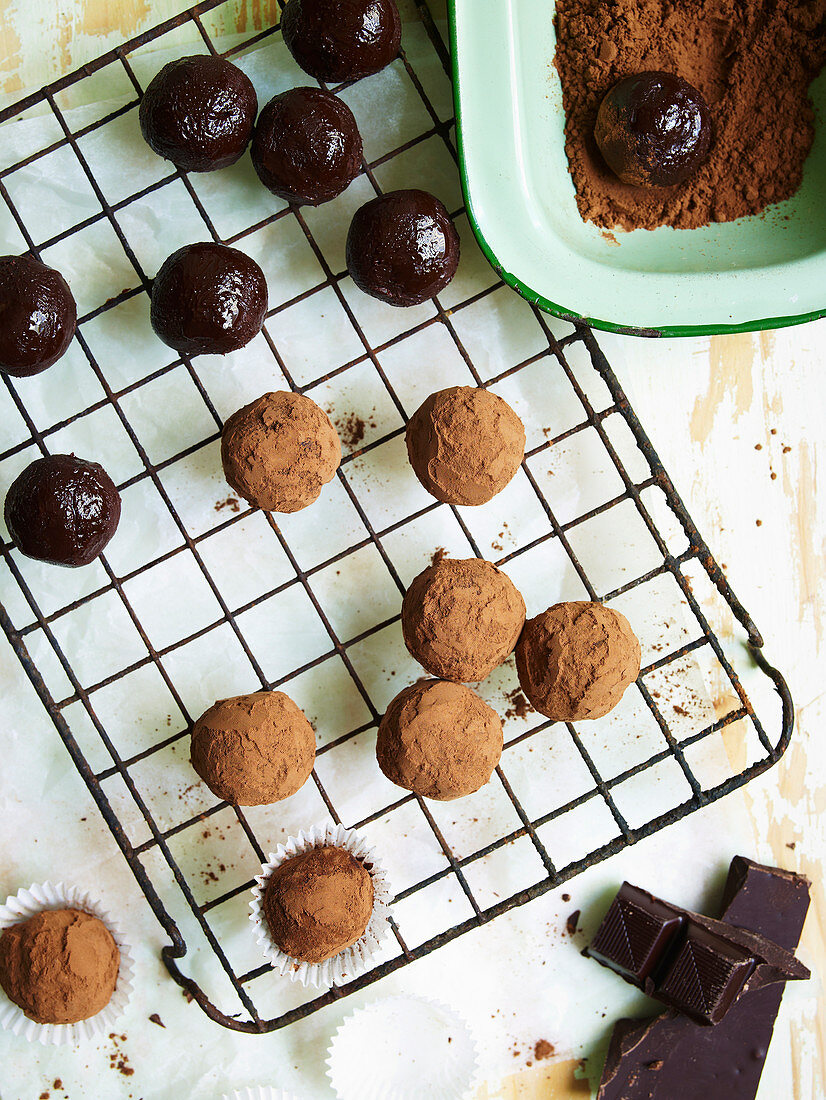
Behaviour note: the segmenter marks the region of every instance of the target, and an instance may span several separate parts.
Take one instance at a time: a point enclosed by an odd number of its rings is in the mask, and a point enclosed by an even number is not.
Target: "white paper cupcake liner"
[[[477,1048],[466,1022],[451,1008],[440,1002],[410,995],[398,995],[374,1002],[356,1011],[345,1019],[333,1037],[327,1059],[328,1077],[339,1100],[448,1100],[466,1098],[478,1083],[479,1061]]]
[[[321,988],[342,984],[368,969],[388,929],[389,903],[392,895],[385,871],[379,864],[374,850],[354,831],[332,823],[314,825],[309,831],[300,830],[297,836],[288,838],[285,844],[278,845],[275,853],[270,853],[260,875],[256,877],[250,918],[255,927],[258,942],[275,970],[306,986]],[[372,915],[363,936],[339,954],[319,964],[301,962],[284,953],[273,941],[263,910],[263,898],[267,882],[274,869],[282,863],[313,848],[327,846],[344,848],[363,863],[368,864],[374,887],[374,902]]]
[[[110,931],[120,952],[119,970],[115,989],[108,1004],[96,1015],[74,1024],[40,1024],[30,1019],[0,990],[0,1026],[31,1041],[38,1041],[44,1045],[73,1045],[108,1031],[125,1009],[131,994],[134,966],[130,946],[106,909],[88,894],[73,886],[47,883],[34,885],[8,898],[0,908],[0,931],[46,910],[72,908],[84,911],[100,919]]]
[[[223,1094],[222,1100],[301,1100],[296,1094],[287,1092],[282,1090],[266,1086],[261,1086],[257,1087],[249,1087],[242,1090],[236,1090],[229,1094]]]

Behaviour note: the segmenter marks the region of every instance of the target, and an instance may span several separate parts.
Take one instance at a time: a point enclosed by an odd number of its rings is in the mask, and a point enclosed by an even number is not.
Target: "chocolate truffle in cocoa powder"
[[[76,567],[88,564],[101,553],[117,529],[121,511],[121,498],[111,478],[99,464],[67,455],[51,455],[35,460],[21,472],[9,488],[5,499],[4,518],[13,542],[22,553],[32,558],[61,566]]]
[[[402,631],[407,648],[416,660],[434,676],[460,683],[481,681],[505,660],[514,649],[525,619],[525,602],[507,575],[488,562],[477,558],[457,560],[445,558],[428,567],[412,581],[404,597],[402,609]]]
[[[150,319],[153,330],[162,341],[185,357],[203,354],[227,354],[244,346],[260,332],[267,309],[268,299],[266,279],[259,265],[243,252],[220,243],[204,242],[185,246],[170,255],[161,267],[152,283]]]
[[[350,225],[346,245],[347,267],[354,282],[363,292],[395,306],[414,306],[428,300],[445,288],[455,275],[459,263],[460,240],[444,205],[430,193],[420,190],[399,190],[379,196],[357,210]]]
[[[469,795],[487,783],[501,756],[503,745],[502,719],[466,685],[440,680],[418,681],[399,693],[390,704],[379,726],[376,752],[379,765],[386,777],[399,786],[424,797],[445,801]]]
[[[712,125],[708,107],[701,93],[684,79],[672,74],[657,71],[640,73],[622,80],[607,93],[598,110],[594,136],[606,163],[624,183],[642,187],[666,187],[684,182],[703,164],[708,155],[712,138]]]
[[[401,21],[395,0],[289,0],[281,19],[281,28],[284,41],[299,66],[312,77],[328,83],[350,81],[379,72],[398,55],[401,37]]]
[[[0,256],[0,371],[15,377],[24,377],[37,374],[54,364],[66,352],[76,329],[77,313],[75,299],[61,274],[31,256]]]
[[[318,964],[338,954],[362,937],[371,918],[374,900],[374,889],[370,872],[346,849],[326,846],[311,849],[284,862],[274,869],[267,882],[263,902],[263,911],[273,940],[284,953],[297,960]]]
[[[191,761],[196,771],[217,796],[231,803],[244,806],[268,805],[289,797],[301,788],[311,773],[315,758],[315,735],[312,727],[299,707],[285,693],[261,691],[215,702],[194,724],[191,736]]]
[[[112,935],[99,918],[80,910],[67,908],[40,912],[24,921],[7,927],[0,935],[0,985],[10,1000],[20,1008],[27,1017],[41,1024],[72,1024],[96,1015],[108,1005],[117,983],[121,955]]]
[[[144,139],[156,153],[185,171],[206,172],[232,165],[242,156],[252,135],[258,103],[253,85],[244,72],[230,62],[217,56],[198,55],[181,58],[164,66],[149,84],[140,105],[139,118]]]
[[[595,602],[573,601],[554,605],[526,623],[516,648],[516,661],[520,684],[529,701],[537,711],[556,721],[576,721],[602,717],[616,706],[627,688],[639,675],[641,655],[640,644],[625,616],[619,612]]]
[[[337,433],[326,413],[308,397],[290,392],[280,391],[266,394],[233,414],[223,426],[221,453],[226,480],[232,488],[249,502],[267,511],[289,513],[301,510],[317,499],[324,485],[332,479],[341,461],[341,448]]]
[[[525,429],[519,417],[501,397],[483,388],[450,387],[430,395],[413,415],[407,426],[406,441],[410,463],[423,486],[440,501],[458,505],[480,505],[489,501],[511,481],[524,457]]]
[[[347,105],[334,94],[318,88],[299,87],[284,92],[272,99],[263,109],[256,125],[251,151],[252,161],[259,178],[270,191],[290,203],[318,205],[333,199],[343,191],[361,170],[362,142],[354,116]]]

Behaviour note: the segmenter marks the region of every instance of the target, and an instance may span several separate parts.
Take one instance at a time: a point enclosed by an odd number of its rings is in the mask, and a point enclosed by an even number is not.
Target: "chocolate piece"
[[[459,237],[443,204],[430,193],[419,190],[399,190],[379,196],[362,206],[353,217],[347,237],[346,250],[347,268],[356,285],[364,292],[394,306],[418,305],[436,295],[450,283],[458,267],[460,251]]]
[[[637,74],[621,81],[610,90],[599,107],[594,136],[607,165],[626,184],[645,187],[665,187],[682,183],[705,162],[711,145],[712,133],[710,114],[702,94],[684,79],[668,73],[656,71]]]
[[[516,662],[521,687],[533,707],[539,712],[556,721],[577,721],[602,717],[613,709],[639,674],[641,655],[640,644],[630,624],[622,613],[592,601],[572,601],[554,605],[526,623],[516,649]]]
[[[296,61],[304,71],[318,80],[334,83],[354,80],[378,72],[389,64],[398,54],[401,37],[401,21],[395,0],[290,0],[282,14],[281,28],[284,41]]]
[[[651,976],[684,924],[684,918],[669,905],[663,903],[625,881],[615,896],[590,945],[584,953],[614,970],[632,984],[642,987]]]
[[[721,1020],[737,996],[746,989],[755,989],[773,982],[808,977],[809,971],[789,953],[762,937],[667,903],[640,889],[624,883],[595,936],[596,953],[591,946],[582,952],[615,969],[629,982],[643,988],[649,996],[672,1005],[701,1023],[716,1024]]]
[[[8,927],[0,935],[0,985],[8,997],[29,1018],[40,1024],[72,1024],[96,1015],[108,1004],[116,987],[120,961],[120,952],[111,933],[98,918],[82,910],[68,908],[43,911]]]
[[[697,1019],[716,1024],[723,1018],[754,969],[755,961],[747,952],[726,943],[702,928],[690,924],[663,973],[655,993],[656,998]]]
[[[217,797],[242,806],[270,805],[296,793],[308,778],[314,765],[316,744],[313,728],[299,707],[283,692],[261,691],[216,702],[195,722],[191,736],[191,763]]]
[[[322,89],[298,87],[276,96],[263,109],[256,125],[251,151],[253,165],[263,184],[273,193],[290,203],[316,205],[329,201],[341,193],[361,171],[362,142],[354,116],[347,105],[335,95]]]
[[[22,553],[33,558],[61,566],[76,567],[88,564],[101,553],[117,529],[121,511],[121,498],[110,477],[100,465],[68,455],[52,455],[35,460],[19,474],[8,490],[5,501],[5,521],[13,542]]]
[[[440,680],[424,680],[409,686],[393,699],[379,725],[376,750],[377,759],[383,773],[393,782],[424,797],[445,801],[469,795],[487,783],[500,759],[503,747],[502,722],[498,715],[469,688],[463,685]]]
[[[444,558],[425,569],[412,581],[403,599],[402,612],[402,628],[405,644],[410,652],[432,675],[456,682],[479,682],[505,661],[514,648],[524,622],[525,612],[524,600],[507,575],[488,562],[477,558],[458,560]]]
[[[339,438],[327,414],[307,396],[285,391],[266,394],[235,412],[226,422],[222,433],[221,454],[225,476],[230,486],[251,503],[267,511],[291,513],[305,508],[317,499],[323,487],[334,477],[341,460],[341,450]]]
[[[363,864],[345,849],[326,846],[313,848],[282,863],[274,869],[266,885],[263,902],[263,910],[273,940],[282,951],[296,959],[317,964],[340,953],[363,936],[372,915],[374,896],[373,878]]]
[[[414,413],[407,426],[406,439],[409,461],[420,482],[437,499],[451,504],[476,506],[488,502],[512,480],[524,456],[525,432],[522,422],[510,405],[495,393],[482,388],[455,386],[431,394]]]
[[[242,156],[251,137],[257,111],[257,97],[252,83],[243,71],[225,59],[209,55],[196,55],[170,62],[159,71],[148,86],[140,105],[139,116],[142,135],[154,152],[186,171],[207,172],[231,165]]]
[[[67,283],[60,273],[30,256],[0,256],[0,371],[15,377],[24,377],[37,374],[54,364],[66,351],[75,332],[77,316],[76,303]]]
[[[597,1100],[724,1100],[755,1100],[784,987],[781,982],[742,994],[715,1028],[698,1027],[692,1020],[671,1010],[651,1020],[621,1020],[614,1026]],[[804,876],[759,865],[739,856],[733,859],[724,892],[722,914],[726,921],[763,936],[789,952],[798,944],[808,908],[810,884]]]
[[[243,252],[220,243],[204,242],[185,246],[170,255],[159,270],[152,285],[150,318],[152,327],[159,338],[182,355],[225,354],[240,349],[260,332],[267,309],[268,297],[266,279],[259,265]]]

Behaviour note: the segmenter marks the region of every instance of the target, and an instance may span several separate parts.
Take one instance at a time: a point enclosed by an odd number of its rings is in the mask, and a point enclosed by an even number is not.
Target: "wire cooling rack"
[[[171,944],[162,953],[170,974],[213,1020],[236,1030],[260,1034],[289,1024],[415,960],[741,786],[779,760],[791,737],[792,704],[785,682],[761,655],[762,639],[692,522],[591,332],[545,317],[511,294],[483,263],[423,310],[365,313],[326,242],[347,227],[345,214],[283,208],[235,225],[215,219],[210,180],[189,178],[159,160],[155,177],[134,193],[114,195],[96,140],[125,125],[137,142],[138,60],[150,46],[194,50],[181,36],[194,31],[212,53],[221,0],[208,0],[0,113],[0,147],[5,127],[44,112],[52,135],[0,170],[0,217],[21,247],[59,267],[102,264],[110,292],[88,297],[68,367],[77,381],[73,409],[52,409],[39,382],[6,378],[6,424],[18,423],[18,435],[0,455],[3,486],[37,454],[72,449],[96,459],[115,435],[134,448],[133,466],[119,471],[125,516],[137,513],[151,547],[139,562],[110,551],[87,571],[61,571],[63,590],[4,541],[2,626]],[[634,704],[641,748],[610,763],[604,735],[545,722],[511,691],[503,759],[491,784],[456,811],[379,784],[371,738],[388,698],[406,682],[394,653],[404,583],[426,563],[404,549],[423,546],[437,509],[467,552],[494,559],[518,578],[554,562],[570,580],[551,594],[612,601],[641,626],[644,659]],[[380,411],[349,418],[349,446],[334,486],[339,502],[322,533],[248,509],[232,497],[197,512],[197,471],[218,464],[220,370],[206,360],[145,363],[138,348],[153,340],[122,325],[146,308],[152,261],[138,254],[148,241],[133,211],[179,210],[184,201],[203,233],[253,251],[262,234],[278,232],[285,277],[268,274],[273,302],[262,341],[272,374],[316,398],[367,371]],[[246,918],[252,875],[278,839],[326,814],[374,839],[386,859],[400,846],[391,938],[373,970],[322,995],[275,979],[258,960]],[[411,401],[405,389],[437,337],[442,353],[467,380],[507,395],[515,379],[531,391],[541,412],[522,467],[523,509],[539,510],[531,530],[482,530],[473,515],[423,498],[392,500],[379,520],[374,501],[382,486],[365,479],[364,470],[398,458]],[[201,703],[222,688],[221,666],[245,667],[250,681],[230,690],[284,687],[315,717],[321,739],[315,772],[297,809],[245,810],[199,800],[199,784],[170,795],[159,776],[186,768],[194,691],[185,670],[202,666]],[[360,202],[393,178],[394,166],[455,159],[445,44],[426,4],[419,23],[407,24],[389,101],[367,104],[369,117],[386,112],[393,141],[365,164]],[[87,216],[38,240],[26,211],[44,198],[20,185],[44,158],[53,158],[56,208],[60,209],[59,177],[74,173],[90,196]],[[322,328],[336,318],[340,360],[313,378],[291,367],[290,318],[324,301]],[[179,609],[172,576],[186,576],[185,599],[207,610],[184,638],[159,635],[155,617],[167,602]],[[97,80],[126,82],[127,96],[76,127],[72,95]],[[293,667],[270,667],[266,630],[283,618],[297,630]],[[770,738],[743,685],[740,664],[769,689],[781,733]],[[337,584],[369,611],[373,590],[391,588],[371,619],[344,620],[332,596]],[[678,691],[700,665],[718,688],[713,711]],[[226,54],[241,62],[279,39],[277,25],[238,41]],[[749,647],[725,644],[708,620],[721,615],[743,627]],[[491,339],[486,316],[512,330],[504,365]],[[737,744],[728,764],[703,773],[707,747]],[[410,96],[417,131],[393,122],[396,100]],[[548,429],[542,396],[569,418]],[[661,633],[676,605],[689,626]],[[513,876],[517,849],[530,860],[522,882]],[[565,789],[553,780],[577,765],[579,781]],[[174,425],[160,450],[158,421]],[[623,540],[631,519],[639,531],[628,547]],[[243,555],[250,545],[266,576]],[[463,833],[454,817],[475,814]],[[351,568],[369,555],[373,572]],[[650,612],[628,610],[639,595]],[[114,344],[101,336],[111,321]]]

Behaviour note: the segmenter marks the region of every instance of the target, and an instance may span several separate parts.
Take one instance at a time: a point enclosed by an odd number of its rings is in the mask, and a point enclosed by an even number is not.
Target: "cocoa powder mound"
[[[218,797],[231,803],[246,806],[266,805],[285,799],[298,791],[310,775],[315,761],[315,735],[312,727],[300,708],[285,693],[262,691],[215,702],[195,723],[191,735],[191,762],[196,771]]]
[[[794,195],[801,183],[804,163],[812,146],[814,113],[807,89],[826,61],[826,0],[557,0],[555,21],[557,42],[555,62],[560,76],[566,120],[566,152],[582,218],[607,228],[652,228],[662,225],[688,229],[757,213]],[[671,188],[639,188],[622,184],[603,161],[592,135],[599,105],[606,93],[621,79],[651,69],[677,74],[702,92],[711,112],[714,134],[709,158],[688,181]]]
[[[272,872],[264,892],[263,909],[273,939],[279,948],[293,958],[311,963],[320,963],[336,955],[361,938],[367,927],[373,910],[374,890],[372,879],[367,869],[347,850],[329,846],[312,849],[281,864]]]
[[[469,795],[487,783],[501,756],[503,745],[502,719],[474,692],[464,685],[440,680],[424,680],[404,689],[391,702],[379,726],[376,752],[379,765],[386,777],[399,786],[424,797],[445,801]]]
[[[111,933],[97,917],[77,909],[60,909],[41,912],[26,920],[4,929],[0,938],[0,985],[8,997],[31,1019],[41,1024],[71,1024],[94,1016],[107,1005],[116,987],[120,961],[120,953]]]
[[[430,395],[413,415],[407,426],[406,439],[409,461],[420,482],[436,499],[451,504],[476,506],[488,502],[512,480],[524,456],[525,431],[521,420],[507,402],[497,395],[482,388],[459,386],[445,389]]]
[[[524,600],[509,578],[489,562],[476,558],[456,560],[443,558],[421,572],[411,583],[404,597],[402,608],[402,628],[405,644],[412,655],[431,675],[460,683],[481,681],[507,658],[515,646],[525,619]]]
[[[222,434],[221,455],[226,480],[232,488],[249,502],[267,511],[290,513],[302,510],[317,499],[324,485],[332,479],[341,461],[340,441],[330,419],[320,407],[308,397],[291,392],[282,391],[266,394],[235,412],[225,423]]]
[[[516,661],[520,685],[535,709],[555,721],[577,721],[602,717],[615,707],[628,687],[639,675],[641,656],[640,644],[625,616],[596,602],[574,601],[555,605],[526,623],[516,648]]]

